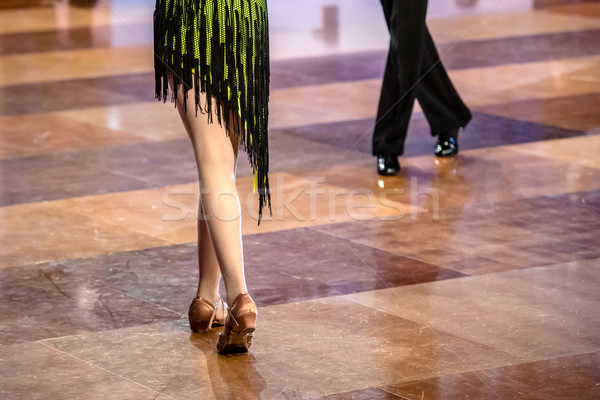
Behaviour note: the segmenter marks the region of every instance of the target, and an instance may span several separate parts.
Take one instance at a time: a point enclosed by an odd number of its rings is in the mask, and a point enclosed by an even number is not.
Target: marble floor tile
[[[122,248],[131,250],[145,248],[153,245],[171,243],[188,243],[196,240],[196,225],[198,189],[194,183],[176,186],[72,198],[0,208],[0,219],[5,227],[17,227],[13,231],[7,229],[0,232],[4,240],[2,247],[3,266],[18,265],[51,260],[47,257],[70,258],[101,254]],[[394,219],[402,215],[418,212],[417,208],[398,199],[378,197],[367,189],[358,192],[329,185],[318,179],[313,180],[288,174],[272,174],[272,204],[273,216],[265,214],[261,225],[257,226],[257,195],[252,192],[253,177],[249,176],[238,179],[238,188],[242,203],[243,234],[262,233],[335,222],[377,219]],[[53,240],[38,242],[52,232],[56,241],[71,240],[57,243]],[[44,218],[44,226],[41,230],[38,218]]]
[[[451,71],[451,75],[459,91],[469,105],[475,108],[486,105],[544,98],[545,99],[590,94],[600,90],[600,86],[595,83],[599,78],[597,73],[598,57],[585,57],[569,60],[549,61]],[[153,79],[150,73],[115,75],[64,82],[49,82],[0,88],[0,92],[12,95],[10,103],[0,104],[3,115],[44,112],[102,106],[106,104],[114,105],[136,103],[152,100]],[[271,97],[272,128],[304,125],[308,119],[313,124],[370,118],[375,115],[381,83],[379,79],[341,82],[297,88],[274,90]],[[31,104],[42,94],[51,98],[70,91],[79,93],[79,98],[62,98],[58,101]]]
[[[89,149],[117,144],[122,145],[186,138],[177,112],[170,106],[157,103],[140,103],[136,104],[21,116],[1,117],[0,122],[6,122],[8,136],[4,136],[0,153],[4,158],[44,153],[59,150],[72,150]],[[355,160],[358,152],[371,155],[372,118],[347,121],[338,116],[326,116],[325,119],[342,121],[277,129],[277,125],[287,124],[285,120],[274,120],[271,132],[271,163],[273,171],[291,171],[326,167],[333,163],[346,163]],[[581,134],[577,131],[561,129],[475,112],[475,117],[466,131],[461,133],[461,149],[469,149],[572,136]],[[431,154],[435,140],[429,135],[429,126],[421,113],[413,116],[406,144],[405,156]],[[331,155],[340,152],[339,161]],[[144,114],[145,118],[139,118],[140,113]],[[302,138],[302,140],[294,139],[290,136]],[[327,146],[318,146],[320,142]]]
[[[91,148],[77,151],[37,155],[31,157],[0,160],[2,171],[0,178],[4,190],[0,191],[0,204],[7,205],[101,194],[188,183],[197,181],[198,177],[192,147],[187,139],[160,142],[142,143],[128,146]],[[68,185],[61,184],[65,180],[69,181]]]
[[[75,152],[37,155],[33,157],[8,160],[1,160],[5,190],[2,194],[2,204],[17,204],[25,202],[59,199],[64,197],[94,195],[126,189],[130,190],[190,183],[197,180],[195,161],[187,138],[157,142],[141,143],[129,146],[88,148]],[[307,170],[324,170],[336,164],[347,165],[358,160],[366,162],[373,158],[356,152],[367,152],[367,134],[362,132],[370,123],[365,120],[361,122],[311,126],[307,127],[273,131],[271,141],[272,148],[271,171],[305,174]],[[502,149],[494,150],[494,160],[489,160],[490,149],[466,153],[458,162],[464,166],[462,171],[490,175],[492,168],[509,167],[496,179],[506,179],[515,175],[517,179],[510,182],[511,186],[520,185],[520,190],[528,192],[526,196],[555,194],[546,192],[558,186],[563,191],[575,191],[588,190],[594,181],[595,172],[584,167],[564,164],[539,157],[517,159],[521,153],[513,151],[508,152]],[[494,135],[477,138],[477,126],[498,125],[499,118],[482,116],[475,119],[474,128],[464,133],[464,147],[486,147],[504,143],[500,141],[492,142]],[[409,140],[407,154],[430,153],[432,144],[426,133],[417,134],[423,122],[421,116],[416,116],[414,130],[418,130]],[[518,140],[536,140],[569,136],[577,133],[541,127],[539,131],[529,129],[530,134]],[[551,171],[540,177],[532,168],[527,174],[510,172],[516,168],[533,167],[532,162],[536,167]],[[238,176],[243,177],[249,176],[251,172],[246,162],[242,159],[238,164]],[[532,188],[532,179],[541,180],[545,177],[550,181],[552,187]],[[13,140],[4,150],[10,154],[20,151],[16,146],[28,147]],[[59,190],[53,180],[70,176],[70,184]],[[79,142],[74,139],[74,147],[92,146],[94,138],[86,142],[85,135]],[[515,135],[528,130],[526,124],[515,123]],[[489,197],[498,190],[492,190],[494,185],[488,184],[484,196]],[[352,140],[346,144],[342,139],[346,132]],[[474,163],[487,164],[486,168],[473,168]],[[567,186],[563,185],[565,170],[569,178]],[[42,184],[32,185],[40,176],[44,178]],[[435,174],[439,174],[437,166],[429,166]],[[330,134],[331,139],[320,139],[324,134]],[[55,175],[48,177],[48,166]],[[138,140],[125,137],[117,140]],[[107,144],[105,136],[99,143]],[[410,166],[409,160],[402,163]],[[411,172],[407,166],[404,172]],[[371,170],[368,177],[373,175]]]
[[[246,236],[244,242],[244,257],[249,289],[257,303],[262,306],[405,285],[463,277],[463,274],[330,236],[305,228],[280,232]],[[90,293],[107,292],[124,293],[136,299],[183,315],[196,292],[197,276],[197,248],[195,242],[184,245],[157,247],[133,251],[115,252],[88,258],[80,258],[7,269],[2,272],[4,286],[7,292],[13,293],[22,289],[20,274],[27,276],[32,285],[50,285],[47,280],[59,282],[60,293]],[[281,259],[280,254],[285,251],[287,255],[285,263]]]
[[[66,326],[54,328],[70,329],[76,332],[82,332],[136,325],[156,321],[176,320],[187,316],[187,308],[196,295],[198,275],[196,244],[175,246],[154,246],[140,250],[111,252],[88,258],[66,259],[33,265],[2,269],[0,273],[3,278],[2,286],[6,297],[15,309],[10,315],[18,316],[17,308],[28,310],[32,308],[30,319],[59,319],[59,316],[45,316],[33,307],[37,297],[44,297],[55,306],[63,306],[72,310],[78,317],[71,320],[62,316]],[[10,323],[4,328],[13,332],[21,330],[20,326]],[[108,311],[114,312],[114,321],[110,320]],[[124,308],[128,301],[132,310],[128,311]],[[7,311],[11,305],[5,305]]]
[[[542,399],[554,396],[565,399],[594,399],[600,395],[600,387],[597,373],[600,367],[600,353],[592,353],[535,362],[496,369],[482,371],[483,379],[488,386],[503,398],[523,398]],[[564,371],[570,371],[566,375]]]
[[[335,83],[282,90],[273,92],[270,101],[270,113],[275,123],[274,127],[300,126],[306,124],[307,119],[313,124],[329,122],[335,117],[334,121],[372,117],[375,113],[381,87],[381,80],[372,80]]]
[[[558,59],[574,58],[600,55],[600,49],[595,39],[599,33],[597,29],[538,34],[531,36],[522,36],[473,40],[463,40],[453,43],[439,43],[438,52],[443,55],[444,66],[449,70],[532,62],[548,61]],[[271,89],[280,89],[296,87],[382,78],[387,56],[387,49],[377,51],[339,54],[304,59],[274,60],[271,66]]]
[[[78,157],[84,158],[86,164],[94,168],[107,171],[141,181],[147,182],[147,186],[154,187],[161,187],[172,185],[184,184],[198,181],[198,174],[193,149],[188,138],[187,139],[142,143],[130,146],[111,147],[99,148],[92,151],[79,152]]]
[[[25,9],[3,10],[0,14],[0,34],[31,32],[39,32],[79,28],[88,28],[94,26],[121,25],[119,24],[134,25],[147,22],[152,20],[152,6],[145,7],[141,4],[129,4],[120,2],[122,6],[113,7],[110,3],[102,1],[98,3],[96,7],[89,9],[78,7],[70,7],[68,2],[56,2],[53,7],[41,7]]]
[[[460,150],[474,149],[538,141],[583,135],[580,130],[563,129],[543,124],[543,122],[533,123],[510,117],[505,118],[492,113],[473,112],[473,118],[465,130],[460,132]],[[337,122],[329,122],[272,130],[272,135],[284,134],[300,137],[304,139],[329,145],[342,150],[341,157],[331,157],[329,164],[343,161],[340,159],[354,158],[355,154],[346,152],[359,152],[370,156],[372,152],[372,134],[376,120],[372,117],[355,120],[344,120]],[[403,156],[432,155],[437,139],[431,136],[431,129],[423,113],[415,113],[411,119],[405,143]],[[282,147],[279,152],[285,152],[290,150]]]
[[[501,104],[497,104],[477,107],[478,111],[490,114],[502,116],[521,121],[529,121],[561,128],[566,129],[587,132],[593,132],[600,129],[600,119],[597,114],[596,110],[600,107],[600,96],[597,92],[585,95],[565,97],[561,97],[550,99],[542,99],[519,101]]]
[[[263,376],[263,369],[270,370],[265,358],[261,361],[253,354],[236,357],[222,357],[217,355],[213,345],[217,339],[217,332],[202,335],[191,334],[183,324],[173,325],[155,324],[142,327],[117,330],[93,338],[89,336],[77,336],[55,341],[46,341],[48,345],[73,355],[99,368],[105,369],[130,381],[152,388],[167,398],[178,399],[224,399],[231,398],[248,399],[273,398],[285,388],[285,383],[273,372],[268,382]]]
[[[582,31],[551,33],[542,35],[482,40],[467,40],[454,44],[441,44],[438,51],[444,55],[444,64],[447,69],[459,69],[528,62],[599,55],[600,50],[593,40],[598,33],[595,29]],[[271,88],[275,90],[280,89],[338,82],[363,80],[381,78],[384,69],[386,58],[386,50],[346,53],[306,59],[274,60],[271,66]],[[101,53],[107,48],[129,47],[145,43],[151,45],[151,25],[124,26],[110,28],[105,26],[39,33],[2,35],[0,43],[0,55],[29,54],[33,57],[35,52],[95,49]],[[88,51],[80,57],[88,57],[92,54]]]
[[[545,99],[594,93],[600,90],[598,71],[597,65],[600,61],[599,57],[584,57],[575,59],[506,65],[483,68],[450,71],[450,75],[467,104],[475,108],[485,105],[511,102],[520,100]],[[308,118],[312,124],[371,118],[375,115],[381,83],[380,79],[348,82],[343,82],[275,91],[271,97],[273,126],[279,128],[305,125]],[[415,112],[421,111],[417,106]]]
[[[0,368],[4,373],[0,375],[0,395],[4,399],[8,400],[61,398],[65,399],[86,398],[121,399],[132,399],[150,398],[160,400],[170,399],[151,389],[125,379],[105,370],[93,366],[83,361],[40,343],[28,343],[9,346],[0,346]]]
[[[399,396],[378,388],[370,388],[349,392],[340,393],[319,397],[318,399],[314,398],[311,400],[397,400],[401,399]]]
[[[154,72],[126,73],[62,81],[35,82],[10,86],[0,86],[0,115],[13,115],[72,110],[123,105],[144,102],[149,103],[154,102]],[[289,89],[277,89],[275,86],[270,99],[271,113],[270,118],[271,128],[305,124],[308,116],[313,123],[330,120],[332,117],[348,119],[361,118],[369,110],[368,116],[374,115],[381,85],[380,79],[363,81],[338,83]],[[362,98],[361,102],[353,102],[344,98],[349,90],[353,98]],[[331,103],[331,98],[344,100],[342,104]],[[71,93],[77,93],[77,97],[61,95]],[[166,105],[165,110],[173,107]],[[351,113],[358,112],[357,116]],[[40,96],[44,101],[40,102]]]
[[[346,82],[382,78],[387,56],[387,49],[380,50],[326,55],[327,56],[293,59],[273,60],[271,64],[271,88],[276,90],[281,89],[288,89],[298,87],[320,85],[337,82]]]
[[[151,74],[135,74],[123,76],[109,77],[28,84],[24,85],[0,87],[0,115],[11,115],[34,114],[58,111],[81,109],[93,107],[106,107],[115,105],[135,103],[142,101],[150,102],[154,100],[153,90],[149,90],[153,85],[153,79]],[[66,96],[65,93],[76,93],[78,96]]]
[[[178,112],[171,103],[164,104],[157,101],[152,103],[148,102],[117,105],[64,111],[56,113],[62,118],[118,132],[126,132],[140,138],[140,142],[149,141],[164,141],[188,138]]]
[[[555,397],[563,399],[582,399],[591,400],[597,398],[600,394],[597,373],[600,366],[599,353],[590,353],[573,356],[527,363],[481,371],[476,374],[472,372],[446,376],[415,382],[383,387],[387,392],[408,400],[457,398],[541,399]]]
[[[226,357],[217,356],[214,347],[217,332],[207,335],[189,334],[184,323],[123,329],[91,335],[83,335],[47,341],[45,343],[96,366],[175,398],[225,398],[231,387],[242,388],[249,398],[272,398],[278,394],[290,398],[310,398],[382,385],[386,382],[400,382],[481,368],[507,365],[522,362],[521,358],[450,335],[433,332],[416,323],[341,299],[331,298],[262,308],[253,347],[249,355]],[[241,380],[237,371],[243,371]]]
[[[368,189],[379,195],[384,192],[406,204],[417,206],[422,211],[438,204],[438,213],[447,211],[448,207],[460,207],[512,201],[540,196],[551,196],[564,193],[592,190],[597,188],[598,177],[597,168],[542,156],[542,150],[537,150],[538,154],[528,154],[515,150],[521,147],[536,149],[536,143],[532,144],[462,151],[460,156],[455,159],[445,160],[427,156],[401,158],[402,170],[396,177],[381,177],[376,175],[373,157],[369,157],[359,163],[355,161],[352,165],[343,165],[323,166],[315,171],[308,171],[308,177],[324,179],[328,184],[352,189],[363,188]],[[583,145],[584,141],[574,140],[572,158],[576,157],[577,144]],[[565,143],[566,154],[569,154],[569,138]],[[583,156],[582,160],[594,156],[591,152],[588,156]]]
[[[188,184],[152,189],[124,192],[120,192],[97,196],[90,196],[66,199],[53,202],[54,206],[61,209],[66,209],[83,216],[92,216],[95,224],[121,226],[137,234],[150,236],[169,243],[186,243],[195,241],[197,236],[197,224],[196,220],[198,199],[198,190],[195,184]]]
[[[564,264],[492,274],[380,291],[348,295],[343,298],[377,308],[426,325],[434,329],[451,333],[473,341],[533,360],[541,360],[598,351],[600,344],[596,332],[599,321],[595,311],[598,295],[596,289],[599,265],[597,259]]]
[[[256,202],[257,198],[256,194],[252,194],[251,183],[251,178],[238,179],[238,192],[245,194],[241,196],[243,229],[243,234],[261,233],[301,227],[307,227],[346,221],[359,221],[402,218],[404,214],[410,214],[419,212],[418,207],[408,204],[396,199],[388,199],[378,196],[367,189],[358,191],[344,189],[327,184],[320,179],[315,179],[283,173],[279,174],[275,173],[270,176],[271,188],[272,216],[267,210],[259,227],[256,223],[258,218]]]
[[[5,10],[18,9],[29,8],[49,6],[47,5],[44,0],[33,0],[26,2],[21,1],[17,0],[5,0],[0,6],[0,10]]]
[[[0,310],[4,320],[0,328],[2,345],[33,341],[64,336],[146,324],[164,320],[181,318],[180,313],[137,299],[133,295],[108,287],[99,273],[95,275],[96,280],[91,279],[86,281],[77,276],[86,271],[72,271],[57,262],[36,266],[0,269],[1,283],[2,288]]]
[[[71,152],[45,154],[22,158],[4,159],[0,161],[0,205],[4,206],[52,200],[65,198],[139,189],[147,187],[151,184],[144,180],[121,174],[110,165],[111,159],[102,160],[103,165],[99,162],[95,164],[85,157],[92,153],[88,152]],[[142,160],[131,160],[134,163]]]
[[[26,32],[7,34],[0,34],[0,56],[15,54],[26,54],[57,51],[65,51],[95,48],[122,47],[144,44],[152,45],[153,40],[152,23],[127,25],[114,25],[94,26],[36,32]]]
[[[0,207],[0,224],[2,228],[0,232],[0,267],[37,263],[59,259],[85,257],[118,251],[137,249],[168,244],[168,242],[130,230],[122,225],[113,225],[96,220],[93,215],[78,214],[67,209],[55,206],[51,202],[27,204],[15,207]]]
[[[557,160],[574,165],[582,166],[590,168],[600,168],[600,162],[597,155],[600,150],[600,135],[594,135],[579,137],[533,143],[511,147],[511,150],[522,153]],[[572,179],[577,179],[574,175]]]
[[[366,158],[364,154],[359,153],[359,148],[349,149],[320,140],[313,140],[313,136],[297,135],[294,129],[272,129],[269,133],[269,165],[271,173],[286,173],[304,176],[311,172],[337,165],[348,165]],[[238,161],[238,176],[244,176],[252,172],[246,169],[246,161],[242,159]],[[334,136],[334,131],[339,125],[312,126],[315,131],[327,131],[327,127],[333,128],[328,133]],[[350,123],[344,125],[352,127],[353,132],[359,129],[362,124],[354,125]]]
[[[21,54],[2,56],[3,69],[9,73],[3,74],[0,79],[0,86],[11,86],[38,83],[111,76],[127,74],[146,73],[153,70],[153,53],[151,48],[143,45],[136,46],[103,48],[99,49],[86,49],[66,51],[58,51],[30,54]]]
[[[468,181],[468,188],[472,196],[476,196],[480,199],[503,199],[508,201],[523,197],[528,198],[540,196],[551,196],[556,194],[596,189],[598,173],[596,168],[572,163],[557,159],[531,154],[524,156],[522,152],[516,150],[522,147],[535,149],[535,143],[508,147],[474,150],[465,153],[464,167],[459,171]],[[493,188],[494,184],[498,185],[501,181],[504,188]],[[567,144],[572,139],[565,139]]]
[[[537,10],[538,9],[546,9],[559,6],[568,5],[574,5],[579,6],[588,2],[594,2],[598,0],[574,0],[576,1],[570,0],[534,0],[533,4],[533,8]]]
[[[591,18],[600,19],[600,6],[594,1],[587,2],[582,2],[578,4],[555,5],[546,9],[546,11],[561,14],[574,15],[582,17],[586,17]]]
[[[163,320],[178,319],[186,315],[189,304],[196,294],[198,274],[196,244],[159,247],[155,246],[140,250],[108,252],[90,258],[66,259],[30,266],[4,269],[2,273],[5,279],[4,287],[14,293],[19,290],[19,273],[28,274],[31,285],[48,286],[50,282],[56,281],[63,292],[70,293],[72,298],[79,294],[89,294],[91,298],[99,293],[120,294],[146,305],[148,309],[163,310],[162,314],[155,314],[158,320],[160,315]],[[81,320],[82,328],[88,327],[88,321]],[[130,315],[119,312],[133,320],[135,313]],[[149,317],[140,312],[139,319]],[[33,301],[25,297],[24,301]],[[89,312],[84,309],[80,313]],[[18,330],[13,325],[12,330]]]
[[[494,13],[492,5],[489,9],[492,13],[486,15],[460,16],[449,18],[432,19],[428,24],[433,37],[440,43],[466,40],[476,40],[536,35],[560,32],[576,31],[600,28],[600,19],[594,19],[571,15],[557,14],[542,10],[525,12],[521,11]]]
[[[2,266],[27,264],[51,259],[43,256],[45,244],[36,242],[53,233],[51,222],[56,218],[64,219],[63,223],[59,224],[61,239],[82,240],[81,249],[74,246],[71,242],[59,244],[51,242],[46,249],[59,258],[73,258],[87,254],[89,255],[115,251],[123,244],[130,250],[146,248],[150,245],[173,243],[186,243],[195,241],[197,233],[196,213],[197,207],[197,187],[193,184],[161,188],[113,193],[97,196],[89,196],[70,198],[43,203],[25,204],[3,209],[0,213],[0,223],[8,227],[19,223],[17,232],[4,231],[0,235],[7,240],[0,247],[3,259]],[[50,217],[48,226],[40,231],[39,221],[34,218],[20,218],[29,214]],[[98,240],[102,243],[95,250],[88,246]],[[103,230],[96,236],[93,231],[94,228]],[[25,244],[32,241],[36,244],[33,248]],[[74,226],[76,220],[85,226]],[[11,234],[16,234],[17,238],[10,238]]]
[[[292,230],[248,236],[245,238],[247,278],[253,296],[263,304],[275,304],[303,300],[308,298],[333,296],[346,293],[367,291],[381,288],[415,284],[423,282],[456,278],[464,275],[415,260],[385,252],[324,234],[309,228],[301,228]],[[285,259],[281,258],[280,254],[286,254]]]
[[[368,221],[323,225],[315,229],[369,246],[468,274],[480,274],[547,265],[563,262],[597,258],[599,254],[596,248],[597,239],[594,232],[598,227],[598,210],[594,207],[583,207],[579,204],[570,204],[555,198],[547,197],[495,203],[483,202],[441,209],[438,220],[430,213],[419,213],[414,216],[392,221]],[[561,218],[561,224],[556,224],[556,218]],[[427,207],[419,204],[422,209]]]
[[[596,209],[600,208],[600,189],[596,190],[581,192],[570,193],[556,196],[557,199],[562,199],[569,202],[569,203],[595,207]]]
[[[596,39],[600,33],[599,29],[582,30],[512,37],[496,39],[474,40],[461,40],[457,42],[441,44],[437,51],[443,55],[442,59],[446,69],[461,69],[520,63],[546,61],[600,55],[600,49]]]
[[[447,398],[504,399],[484,382],[478,376],[484,376],[483,372],[476,373],[472,372],[457,374],[437,377],[420,381],[382,387],[386,392],[403,400],[419,400],[423,399],[440,400]]]
[[[455,85],[466,103],[473,107],[477,106],[536,99],[547,99],[588,94],[600,91],[600,70],[597,66],[600,62],[600,57],[582,57],[584,58],[527,63],[472,69],[451,71],[450,75]]]
[[[349,190],[333,186],[320,178],[311,179],[284,173],[271,173],[272,216],[265,208],[261,225],[257,226],[258,213],[257,194],[252,192],[253,176],[242,177],[237,180],[242,210],[242,234],[263,233],[300,227],[320,225],[333,222],[356,221],[376,219],[392,220],[419,212],[418,206],[407,203],[402,199],[383,197],[367,188]],[[53,203],[56,208],[66,209],[84,216],[92,216],[97,223],[128,227],[127,229],[175,243],[186,243],[195,240],[195,231],[197,212],[198,189],[195,184],[183,185],[98,196],[59,200]]]
[[[99,147],[136,144],[144,139],[131,131],[115,130],[89,123],[70,120],[57,113],[50,113],[25,116],[16,116],[0,117],[0,124],[2,128],[2,136],[0,140],[0,158],[10,158],[25,157],[40,154],[60,152]]]
[[[307,125],[290,126],[273,131],[276,135],[280,133],[310,141],[325,144],[333,148],[332,153],[335,152],[334,157],[330,157],[327,164],[319,167],[325,168],[356,159],[357,152],[371,156],[372,146],[372,134],[375,123],[375,116],[366,118],[325,122]]]

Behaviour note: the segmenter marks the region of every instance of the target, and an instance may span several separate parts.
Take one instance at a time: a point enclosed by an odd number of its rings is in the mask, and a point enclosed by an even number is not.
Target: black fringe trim
[[[195,87],[196,114],[201,106],[208,115],[209,122],[213,122],[213,114],[217,116],[218,123],[222,126],[224,115],[228,116],[230,112],[242,118],[235,118],[232,130],[239,140],[240,146],[247,153],[250,164],[258,178],[259,208],[259,225],[262,218],[263,207],[267,206],[272,216],[268,175],[269,165],[268,142],[268,107],[270,79],[268,17],[266,8],[251,0],[239,0],[241,11],[234,9],[234,0],[157,0],[154,15],[154,57],[156,98],[165,103],[168,97],[168,80],[173,77],[173,92],[170,98],[173,103],[177,95],[178,86],[182,83],[186,100],[190,89]],[[199,29],[199,58],[195,57],[194,21]],[[213,14],[208,22],[205,10],[208,2],[212,2]],[[219,7],[225,7],[225,21],[219,20]],[[182,26],[185,27],[185,49],[182,51]],[[200,93],[206,93],[206,104],[200,105]],[[210,40],[211,61],[209,63],[206,52]],[[223,39],[220,34],[223,21],[225,34]],[[209,27],[213,34],[208,38]],[[237,43],[233,42],[237,32]],[[247,41],[244,47],[243,38]]]

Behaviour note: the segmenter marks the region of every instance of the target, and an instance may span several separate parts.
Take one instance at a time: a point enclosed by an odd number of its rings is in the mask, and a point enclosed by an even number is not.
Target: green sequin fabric
[[[238,116],[230,130],[239,138],[240,146],[247,152],[250,163],[255,173],[255,182],[259,195],[259,224],[264,206],[270,207],[270,196],[268,176],[268,108],[270,72],[269,59],[268,17],[266,0],[157,0],[154,16],[155,86],[156,96],[160,101],[173,100],[182,86],[185,99],[192,92],[196,100],[196,108],[206,111],[210,122],[215,115],[221,125],[231,113]],[[169,97],[168,82],[172,76],[174,83],[173,92]],[[200,93],[206,93],[206,104],[201,104]]]

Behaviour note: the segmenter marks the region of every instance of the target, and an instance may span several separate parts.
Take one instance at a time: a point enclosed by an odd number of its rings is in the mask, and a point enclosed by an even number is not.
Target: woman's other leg
[[[178,92],[177,105],[193,145],[200,179],[200,215],[198,235],[198,242],[200,277],[198,294],[210,301],[218,294],[219,271],[223,276],[227,292],[227,300],[230,305],[238,294],[247,292],[245,281],[241,229],[241,208],[235,180],[235,172],[237,153],[237,145],[234,135],[226,135],[226,126],[221,126],[217,123],[209,123],[206,115],[201,113],[196,114],[193,90],[188,93],[187,104],[187,112],[183,111],[185,106],[182,88]]]

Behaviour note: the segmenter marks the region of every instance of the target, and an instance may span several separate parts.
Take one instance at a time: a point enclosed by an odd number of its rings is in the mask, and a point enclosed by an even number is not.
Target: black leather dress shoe
[[[400,170],[400,165],[398,161],[397,156],[387,155],[377,155],[377,169],[379,175],[387,176],[397,174]]]
[[[456,156],[459,150],[457,141],[459,129],[455,129],[448,132],[438,135],[438,142],[435,151],[435,155],[439,157],[447,157]]]

